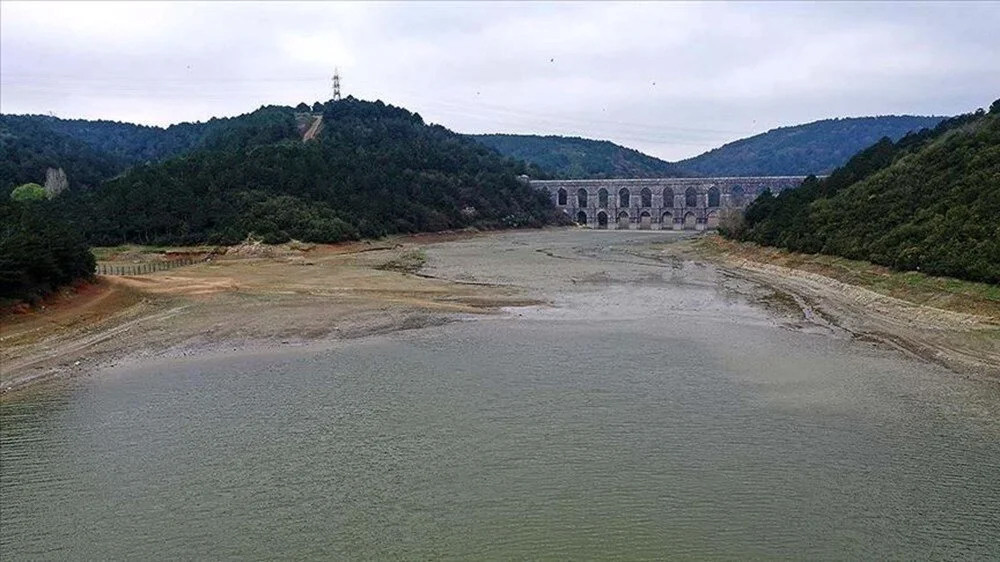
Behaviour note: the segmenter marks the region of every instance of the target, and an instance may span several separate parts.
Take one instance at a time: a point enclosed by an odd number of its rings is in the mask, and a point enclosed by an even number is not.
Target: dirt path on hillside
[[[308,141],[314,139],[319,132],[322,125],[322,115],[318,115],[314,120],[309,128],[303,136],[303,142]]]

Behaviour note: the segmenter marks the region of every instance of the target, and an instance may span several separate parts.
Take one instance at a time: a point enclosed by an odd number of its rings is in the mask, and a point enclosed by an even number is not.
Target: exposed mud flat
[[[518,312],[527,322],[542,309],[546,315],[585,316],[609,320],[667,316],[681,321],[711,316],[888,345],[963,373],[1000,378],[1000,319],[910,303],[811,272],[750,260],[735,254],[706,254],[688,233],[558,230],[481,234],[424,235],[371,243],[291,247],[213,254],[203,263],[141,276],[103,277],[97,285],[44,311],[5,318],[0,353],[3,364],[0,386],[5,392],[64,375],[93,373],[103,366],[212,353],[239,353],[380,334],[443,324],[477,314]]]
[[[784,266],[762,260],[759,253],[742,253],[739,245],[724,245],[725,252],[705,254],[703,243],[699,249],[689,245],[664,248],[667,253],[705,256],[731,274],[771,289],[777,295],[770,300],[781,300],[785,294],[801,312],[803,319],[813,323],[820,322],[844,330],[856,338],[881,343],[964,374],[1000,379],[1000,316],[997,312],[1000,302],[971,296],[954,303],[954,295],[921,295],[922,299],[947,302],[952,310],[913,302],[835,279],[808,269]],[[965,310],[976,310],[981,313],[970,313]]]
[[[300,250],[281,248],[216,255],[201,263],[140,276],[101,276],[97,283],[42,310],[5,317],[0,352],[3,364],[0,387],[5,392],[64,375],[85,374],[120,362],[274,348],[323,340],[350,338],[437,325],[469,315],[497,312],[503,307],[537,303],[509,287],[473,286],[411,274],[385,265],[407,260],[419,248],[456,235],[406,237],[392,242],[310,246]]]

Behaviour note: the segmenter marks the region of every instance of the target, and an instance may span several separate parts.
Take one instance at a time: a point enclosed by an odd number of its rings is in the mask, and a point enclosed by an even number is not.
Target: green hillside
[[[84,142],[53,131],[41,117],[0,115],[0,199],[6,199],[9,192],[16,186],[27,183],[44,183],[47,168],[62,168],[74,184],[83,187],[92,187],[124,169],[127,165],[118,158],[94,148]]]
[[[155,244],[234,243],[253,233],[272,243],[294,238],[319,243],[396,233],[435,231],[472,226],[485,228],[539,226],[556,219],[547,196],[518,181],[517,176],[527,171],[524,164],[505,158],[471,140],[440,127],[426,125],[418,115],[396,107],[349,98],[316,107],[323,113],[323,129],[316,141],[302,142],[294,128],[294,108],[272,106],[227,122],[227,127],[205,133],[197,150],[161,162],[139,165],[91,190],[71,190],[52,201],[95,245],[111,245],[125,243]]]
[[[471,135],[469,136],[504,155],[533,164],[558,178],[567,179],[635,178],[652,177],[679,177],[687,175],[676,165],[610,142],[573,137],[501,134]]]
[[[6,193],[15,186],[28,182],[44,182],[46,168],[62,168],[67,173],[71,187],[88,189],[137,164],[160,161],[196,150],[265,144],[298,137],[294,113],[290,108],[268,106],[247,114],[229,118],[214,118],[205,122],[176,124],[165,128],[102,120],[61,119],[42,115],[0,115],[0,193]]]
[[[897,140],[910,132],[936,126],[944,117],[926,116],[881,116],[853,118],[829,119],[801,125],[779,128],[727,144],[695,157],[677,162],[677,166],[700,176],[757,176],[827,174],[835,168],[844,164],[854,154],[884,137]]]
[[[297,137],[294,111],[290,108],[279,106],[265,106],[255,111],[234,117],[216,118],[201,122],[175,124],[165,128],[102,120],[60,119],[42,116],[31,116],[43,121],[48,128],[55,132],[85,143],[94,149],[129,165],[159,161],[198,149],[223,147],[241,143],[245,146],[274,142]]]
[[[89,275],[94,263],[86,245],[236,243],[253,234],[272,244],[295,239],[314,242],[329,242],[396,233],[424,232],[467,227],[511,228],[563,222],[546,195],[517,179],[530,170],[523,162],[508,159],[464,136],[424,123],[420,116],[401,108],[349,98],[305,108],[323,116],[323,128],[316,139],[303,143],[296,117],[303,108],[269,106],[241,116],[159,129],[105,121],[58,120],[40,116],[2,116],[0,164],[4,173],[4,189],[0,209],[0,299],[37,299],[69,281]],[[70,179],[70,188],[52,199],[20,202],[9,197],[15,185],[43,180],[46,167],[63,167]]]
[[[865,260],[896,268],[1000,284],[1000,100],[994,102],[989,113],[979,112],[946,120],[930,131],[909,135],[894,143],[886,138],[854,156],[846,165],[824,180],[809,179],[798,189],[785,191],[775,197],[765,193],[746,210],[744,226],[728,233],[741,239],[811,253],[824,253]]]

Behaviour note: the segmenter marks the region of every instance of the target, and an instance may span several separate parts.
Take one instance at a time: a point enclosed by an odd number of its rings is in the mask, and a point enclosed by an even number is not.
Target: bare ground
[[[444,323],[466,314],[491,313],[502,307],[536,303],[509,287],[475,286],[414,275],[406,268],[393,268],[393,264],[410,262],[419,247],[454,238],[455,234],[404,238],[388,243],[359,243],[311,246],[304,250],[259,246],[259,256],[244,248],[199,264],[140,276],[101,276],[96,283],[52,301],[44,309],[5,316],[0,341],[0,388],[6,392],[58,376],[87,371],[123,360],[140,360],[147,357],[179,356],[230,349],[256,349],[297,344],[327,338],[348,338]],[[131,263],[140,258],[134,251],[128,256]]]
[[[980,287],[931,278],[915,285],[909,277],[897,278],[877,267],[772,252],[706,237],[662,243],[644,242],[642,236],[627,239],[627,249],[573,251],[573,233],[567,246],[554,251],[530,233],[504,234],[454,233],[335,245],[301,245],[265,246],[253,242],[227,249],[196,249],[202,263],[140,276],[99,278],[97,283],[50,302],[45,309],[3,317],[0,338],[0,388],[5,392],[26,388],[41,381],[90,372],[120,362],[218,352],[267,349],[416,328],[452,321],[465,315],[496,312],[503,307],[542,304],[561,292],[622,282],[616,275],[645,275],[667,264],[711,264],[720,274],[680,270],[682,275],[706,276],[699,283],[721,276],[726,287],[787,316],[791,327],[828,326],[856,338],[883,343],[958,372],[1000,379],[1000,300],[994,299],[995,286]],[[163,255],[131,250],[118,255],[102,252],[109,262],[163,259]],[[437,257],[432,267],[423,267],[427,252]]]
[[[312,140],[316,137],[320,130],[322,125],[322,115],[317,115],[314,119],[312,123],[304,134],[303,137],[303,142],[307,141]]]
[[[716,235],[688,243],[671,246],[667,251],[676,255],[706,259],[734,275],[771,288],[785,296],[799,308],[804,318],[829,323],[847,331],[855,337],[883,343],[920,358],[937,363],[957,372],[1000,379],[1000,300],[995,286],[925,276],[915,279],[915,274],[893,272],[880,266],[825,256],[810,256],[726,241]]]

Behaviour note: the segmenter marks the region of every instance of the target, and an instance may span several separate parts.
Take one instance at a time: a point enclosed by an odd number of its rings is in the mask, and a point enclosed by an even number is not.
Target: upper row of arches
[[[707,207],[721,207],[721,191],[716,187],[710,187],[707,192]],[[684,193],[684,207],[698,207],[698,191],[693,187],[688,187]],[[648,188],[642,188],[639,193],[639,207],[644,208],[652,207],[653,192]],[[669,187],[663,189],[661,193],[662,207],[674,207],[676,202],[673,190]],[[625,187],[618,191],[618,207],[631,207],[631,191]],[[597,207],[602,208],[608,207],[609,199],[608,189],[602,188],[597,191]],[[577,207],[587,207],[589,195],[586,189],[581,188],[576,193]],[[732,189],[732,198],[737,205],[742,203],[744,193],[741,187],[737,186]],[[559,188],[557,192],[557,204],[563,206],[567,204],[568,192],[563,188]]]

